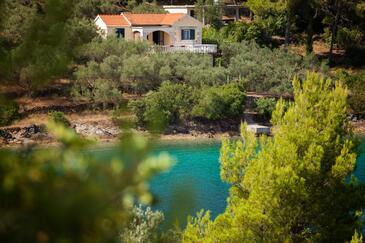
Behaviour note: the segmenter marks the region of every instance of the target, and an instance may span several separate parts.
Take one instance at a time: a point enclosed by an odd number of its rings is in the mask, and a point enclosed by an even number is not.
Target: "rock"
[[[24,131],[22,132],[21,136],[27,138],[29,138],[34,134],[41,132],[41,128],[40,127],[35,125],[36,124],[32,124],[28,126],[23,128]]]
[[[7,140],[10,139],[14,138],[13,137],[12,134],[4,130],[0,130],[0,137]]]

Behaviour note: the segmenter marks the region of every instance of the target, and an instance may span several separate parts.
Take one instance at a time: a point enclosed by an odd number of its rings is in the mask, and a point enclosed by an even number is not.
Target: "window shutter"
[[[195,40],[195,29],[190,29],[190,40]]]
[[[182,28],[181,33],[181,40],[182,40],[186,39],[184,37],[184,30]]]

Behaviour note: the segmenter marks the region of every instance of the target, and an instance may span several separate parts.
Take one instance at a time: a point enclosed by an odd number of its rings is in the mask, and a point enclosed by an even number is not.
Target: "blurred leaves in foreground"
[[[119,147],[122,155],[107,161],[98,158],[90,152],[92,142],[84,139],[75,134],[72,130],[55,123],[50,122],[47,129],[61,142],[60,146],[24,148],[9,150],[0,150],[0,242],[115,242],[123,229],[129,223],[133,206],[137,201],[146,204],[152,202],[152,196],[148,190],[146,181],[157,173],[168,169],[173,163],[172,159],[166,154],[160,154],[156,156],[147,156],[150,146],[149,142],[144,138],[136,134],[128,133],[121,140]]]

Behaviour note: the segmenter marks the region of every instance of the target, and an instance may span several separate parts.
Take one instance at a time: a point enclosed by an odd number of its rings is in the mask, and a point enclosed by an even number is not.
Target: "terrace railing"
[[[153,48],[157,51],[164,52],[164,53],[175,52],[184,52],[197,53],[201,53],[212,54],[217,53],[217,45],[211,44],[196,44],[192,45],[182,45],[176,46],[172,45],[168,46],[169,45],[160,46],[156,46]]]

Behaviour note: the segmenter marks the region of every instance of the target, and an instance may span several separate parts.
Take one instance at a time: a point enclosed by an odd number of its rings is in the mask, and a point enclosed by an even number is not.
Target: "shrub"
[[[218,45],[241,42],[245,40],[248,41],[254,41],[261,44],[271,44],[271,39],[273,35],[282,35],[284,31],[285,27],[285,20],[282,16],[272,17],[273,16],[263,19],[259,18],[255,18],[255,21],[251,23],[246,23],[238,21],[232,22],[219,28],[215,28],[210,26],[203,28],[202,39],[203,43],[210,44],[218,44]]]
[[[345,83],[348,87],[350,91],[350,96],[349,94],[348,102],[353,113],[358,114],[364,115],[365,113],[365,71],[362,71],[356,74],[351,75],[347,72],[343,70],[339,70],[337,74],[338,79]]]
[[[80,81],[74,83],[71,92],[72,96],[76,99],[86,99],[102,103],[104,108],[106,108],[107,104],[112,103],[116,105],[120,103],[122,99],[122,93],[118,90],[118,86],[111,80],[99,78],[93,81],[84,82]]]
[[[363,38],[363,33],[357,28],[352,28],[342,27],[338,29],[336,37],[335,42],[336,47],[339,48],[347,50],[357,47],[360,45]],[[331,39],[332,34],[329,28],[325,28],[323,33],[322,36],[325,40],[328,46],[330,45]]]
[[[292,84],[291,79],[296,76],[303,78],[308,69],[316,70],[319,69],[317,65],[312,64],[317,60],[313,59],[304,61],[302,57],[298,55],[287,53],[283,50],[277,49],[272,50],[268,48],[263,48],[254,42],[244,42],[240,43],[234,43],[227,45],[222,45],[222,59],[224,64],[228,69],[229,77],[233,80],[239,80],[243,82],[247,91],[266,92],[279,93],[292,92]]]
[[[339,47],[348,50],[348,49],[356,47],[360,45],[363,38],[363,33],[357,28],[352,28],[352,29],[344,27],[345,28],[340,28],[337,33],[337,43]]]
[[[130,105],[131,109],[134,110],[137,116],[137,122],[141,124],[155,124],[156,122],[164,124],[169,124],[178,122],[183,119],[185,119],[189,116],[190,112],[193,102],[192,92],[192,88],[186,85],[182,84],[176,84],[168,82],[164,82],[158,90],[154,92],[150,92],[143,100],[131,102]]]
[[[48,115],[50,120],[58,124],[61,124],[66,127],[70,127],[71,125],[70,121],[66,118],[63,112],[55,111],[50,111]]]
[[[0,125],[4,126],[7,125],[11,124],[12,122],[20,117],[19,110],[19,106],[16,102],[12,101],[10,102],[1,102],[0,105]]]
[[[146,110],[146,103],[144,99],[136,99],[138,100],[133,100],[128,103],[128,105],[132,112],[135,114],[136,118],[137,125],[144,125],[145,121],[144,115]]]
[[[132,210],[129,224],[125,227],[122,230],[121,236],[122,242],[147,243],[157,242],[159,236],[158,233],[158,229],[164,219],[164,214],[159,211],[152,211],[150,207],[144,208],[140,205],[139,206],[135,206]]]
[[[123,59],[132,55],[137,55],[144,54],[150,49],[150,45],[146,42],[125,41],[125,40],[114,37],[108,37],[106,40],[98,38],[96,38],[82,49],[80,52],[80,58],[90,61],[102,62],[105,58],[109,56],[114,55]]]
[[[271,115],[274,110],[275,110],[276,104],[276,99],[274,98],[260,98],[255,101],[255,109],[258,113],[259,114],[267,119],[271,119]]]
[[[161,6],[157,5],[157,4],[155,1],[151,3],[149,2],[144,1],[138,5],[134,7],[133,6],[132,12],[135,13],[140,13],[138,14],[145,13],[166,13],[166,12]]]
[[[193,108],[191,113],[193,117],[197,117],[204,118],[210,120],[216,120],[226,118],[231,118],[236,117],[242,115],[244,108],[245,94],[240,86],[232,83],[227,85],[211,87],[210,88],[202,89],[198,98],[197,104]]]

